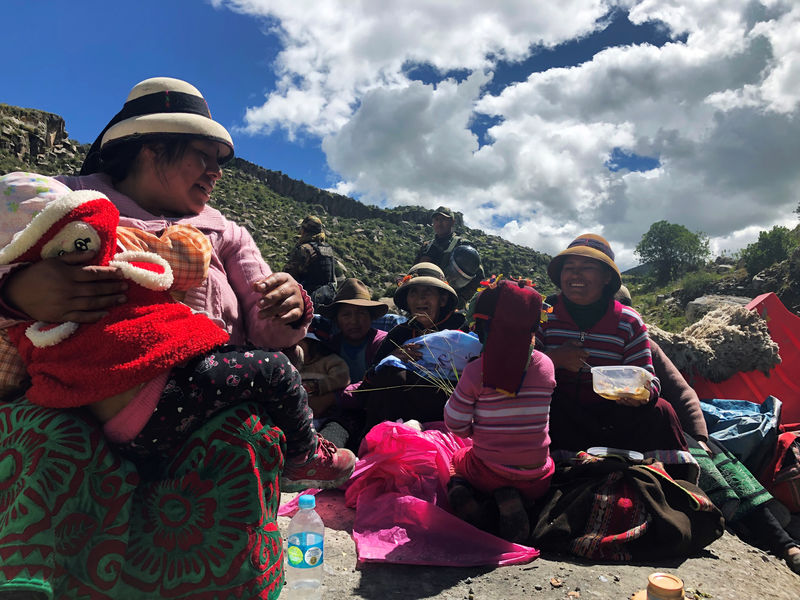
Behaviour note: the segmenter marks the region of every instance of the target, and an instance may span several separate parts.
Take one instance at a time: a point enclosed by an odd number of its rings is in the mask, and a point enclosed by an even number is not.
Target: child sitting
[[[63,323],[56,325],[28,321],[8,326],[8,336],[18,349],[32,380],[26,394],[30,402],[56,408],[87,407],[103,425],[104,433],[120,452],[144,470],[166,462],[197,426],[227,406],[250,399],[263,402],[274,423],[283,430],[287,440],[286,467],[282,478],[283,491],[296,491],[310,487],[336,487],[348,479],[356,458],[319,437],[313,427],[305,393],[298,374],[283,354],[250,347],[223,346],[229,336],[208,317],[172,300],[167,291],[173,280],[170,264],[151,252],[115,252],[119,212],[103,194],[86,190],[71,192],[67,192],[44,206],[0,251],[0,265],[43,260],[74,252],[86,252],[87,264],[111,265],[120,269],[129,282],[128,299],[94,324]],[[3,179],[5,196],[14,196],[18,205],[36,191]]]
[[[314,416],[315,422],[322,419],[336,402],[337,393],[342,391],[350,382],[349,370],[347,364],[342,358],[326,347],[314,333],[309,333],[297,344],[300,348],[300,363],[298,367],[302,380],[302,384],[308,395],[308,402]]]
[[[536,291],[521,282],[501,280],[481,292],[474,305],[475,330],[484,347],[480,358],[467,364],[452,395],[444,407],[444,422],[453,433],[461,437],[472,436],[473,444],[456,452],[451,463],[452,477],[448,491],[448,498],[455,513],[468,522],[479,524],[483,516],[471,488],[493,495],[499,510],[499,531],[501,536],[515,542],[524,542],[529,534],[529,522],[522,500],[533,501],[548,490],[555,466],[549,452],[548,415],[555,379],[553,363],[546,355],[533,349],[533,337],[541,320],[542,298]]]

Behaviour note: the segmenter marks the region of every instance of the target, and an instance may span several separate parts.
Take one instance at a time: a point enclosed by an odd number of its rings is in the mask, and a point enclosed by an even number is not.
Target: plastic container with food
[[[645,369],[637,366],[599,366],[591,368],[594,390],[598,395],[613,401],[629,398],[645,401],[650,398],[649,383],[653,379],[653,375]]]

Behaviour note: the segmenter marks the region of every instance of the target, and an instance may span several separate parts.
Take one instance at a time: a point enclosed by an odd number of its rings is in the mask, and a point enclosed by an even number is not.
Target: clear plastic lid
[[[298,501],[298,505],[300,509],[306,509],[315,508],[315,496],[305,494],[300,496]]]

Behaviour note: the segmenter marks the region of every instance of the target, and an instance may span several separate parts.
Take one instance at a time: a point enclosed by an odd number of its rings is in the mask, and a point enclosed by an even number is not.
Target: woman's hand
[[[585,360],[589,358],[589,354],[579,342],[570,340],[558,347],[546,353],[554,363],[555,368],[562,368],[574,372],[580,371],[585,365]]]
[[[3,299],[12,307],[26,314],[33,320],[54,323],[70,321],[78,323],[89,323],[97,321],[106,315],[109,308],[124,303],[127,299],[124,293],[128,287],[119,268],[107,266],[90,266],[84,264],[94,256],[95,252],[75,252],[55,258],[46,259],[16,270],[9,274],[8,279],[3,288]]]
[[[289,324],[296,322],[305,314],[305,307],[300,286],[288,273],[279,272],[274,273],[262,280],[253,283],[253,289],[262,295],[259,301],[259,317],[263,319],[274,318],[282,323]]]
[[[412,362],[417,361],[422,358],[422,353],[421,351],[422,345],[417,343],[409,343],[395,349],[391,354],[392,355],[404,362]]]
[[[644,398],[632,396],[621,396],[613,401],[619,404],[625,406],[634,407],[638,407],[646,404],[649,402],[649,398]]]

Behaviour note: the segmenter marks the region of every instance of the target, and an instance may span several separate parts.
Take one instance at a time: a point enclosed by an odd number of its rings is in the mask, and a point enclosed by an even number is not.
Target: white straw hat
[[[172,134],[202,137],[221,143],[231,150],[226,156],[220,158],[220,164],[233,157],[234,149],[232,138],[226,128],[212,119],[207,103],[197,88],[182,80],[166,77],[154,77],[136,84],[129,94],[121,111],[109,122],[93,144],[81,171],[82,176],[98,171],[100,153],[110,147],[135,137]]]

